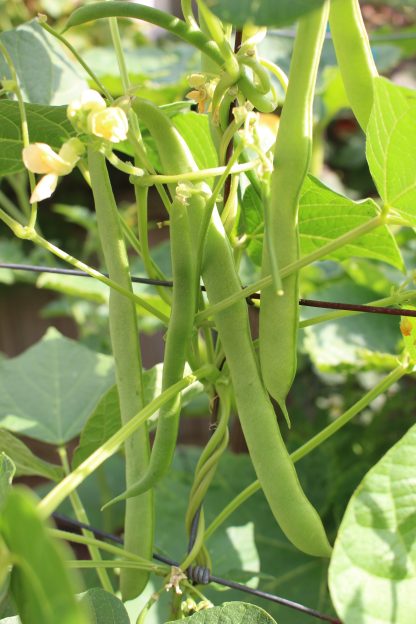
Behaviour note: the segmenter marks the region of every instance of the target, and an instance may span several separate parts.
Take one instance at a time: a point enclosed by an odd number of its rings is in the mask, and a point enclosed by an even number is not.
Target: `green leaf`
[[[383,370],[389,370],[397,365],[398,347],[400,339],[399,322],[397,318],[385,315],[361,314],[356,316],[346,317],[306,327],[301,333],[302,345],[302,350],[308,353],[314,365],[322,372],[357,372],[357,370],[370,370],[376,368]],[[378,299],[380,295],[366,288],[356,285],[346,277],[327,288],[311,293],[311,297],[318,300],[344,302],[361,304]],[[322,310],[302,308],[302,320],[322,314]]]
[[[318,180],[310,176],[304,182],[299,201],[299,230],[301,255],[309,254],[353,229],[365,223],[378,214],[378,208],[372,199],[356,202],[333,191],[325,186]],[[342,247],[325,257],[329,259],[344,260],[353,257],[364,257],[383,261],[401,270],[405,267],[395,240],[387,226],[382,226]],[[253,188],[249,186],[244,194],[242,208],[247,232],[250,238],[247,253],[256,265],[260,266],[261,260],[264,228],[263,223],[263,212],[261,200]]]
[[[51,444],[62,445],[79,434],[91,412],[103,394],[114,382],[113,358],[93,352],[81,345],[63,336],[52,327],[39,342],[22,354],[14,358],[0,362],[0,426],[16,433],[20,433]]]
[[[30,141],[48,143],[53,149],[58,150],[66,140],[75,134],[73,129],[66,116],[66,107],[58,106],[44,106],[33,104],[27,104],[25,108],[27,115]],[[17,101],[0,100],[0,176],[17,173],[25,169],[21,156],[23,147],[20,115]]]
[[[126,610],[120,599],[106,591],[100,588],[92,588],[81,595],[80,602],[87,610],[89,618],[89,624],[130,624],[130,620]]]
[[[60,105],[67,104],[79,96],[83,90],[87,88],[87,84],[76,63],[63,53],[61,45],[57,43],[56,39],[44,30],[39,24],[37,20],[33,20],[12,30],[4,32],[0,35],[2,42],[6,47],[13,61],[25,102],[47,105]],[[6,76],[10,78],[10,72],[0,52],[0,76]]]
[[[15,464],[6,453],[2,451],[0,454],[0,508],[2,508],[7,498],[16,470]]]
[[[338,614],[345,624],[391,624],[408,624],[416,619],[416,603],[414,599],[416,584],[415,566],[416,562],[416,493],[413,485],[416,479],[416,428],[414,425],[403,438],[389,450],[383,458],[370,470],[354,493],[348,505],[337,536],[329,570],[329,582],[331,595]]]
[[[248,22],[258,25],[271,26],[285,26],[291,24],[310,11],[317,9],[322,5],[324,0],[278,0],[263,0],[260,2],[257,0],[206,0],[206,4],[221,20],[239,27],[245,26]]]
[[[0,452],[7,453],[14,464],[16,469],[16,476],[29,476],[34,475],[41,476],[54,481],[59,481],[64,475],[61,467],[42,460],[32,453],[32,451],[20,440],[5,429],[0,429]]]
[[[65,565],[64,557],[66,552],[60,545],[48,535],[47,529],[38,512],[35,499],[29,490],[13,489],[7,498],[0,520],[0,532],[15,562],[11,575],[10,590],[23,624],[33,624],[37,622],[44,624],[56,624],[57,613],[61,624],[87,624],[87,620],[81,607],[75,598],[73,580]]]
[[[374,105],[367,128],[367,158],[371,172],[381,198],[388,206],[393,208],[412,225],[416,225],[416,181],[414,173],[416,154],[416,127],[414,122],[416,114],[416,91],[400,87],[383,78],[376,78],[374,84]]]
[[[276,624],[275,620],[265,611],[259,607],[248,603],[240,602],[228,602],[220,606],[200,611],[186,619],[193,624]],[[169,622],[168,624],[176,624],[183,621],[182,619]]]
[[[309,176],[305,181],[301,193],[299,203],[299,229],[302,255],[308,254],[357,227],[365,223],[378,214],[378,208],[374,201],[370,199],[356,202],[333,191],[325,186],[318,180]],[[403,270],[403,261],[396,243],[387,226],[382,226],[344,246],[326,257],[339,260],[347,259],[352,256],[377,259]]]

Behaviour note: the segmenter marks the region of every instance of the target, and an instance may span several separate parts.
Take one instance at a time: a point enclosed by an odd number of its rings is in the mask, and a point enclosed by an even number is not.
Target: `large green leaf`
[[[416,91],[397,86],[383,78],[376,78],[374,84],[374,105],[367,128],[367,157],[370,169],[380,195],[385,204],[393,208],[412,225],[416,225],[416,181],[414,172],[416,159],[416,127],[415,123],[416,111]]]
[[[100,588],[92,588],[81,595],[80,602],[87,610],[89,618],[89,624],[130,624],[130,620],[126,610],[120,599],[106,591]]]
[[[284,26],[293,23],[303,15],[310,11],[318,8],[323,4],[324,0],[265,0],[260,1],[256,0],[206,0],[207,6],[222,20],[239,27],[243,26],[248,22],[259,25],[272,26]]]
[[[307,255],[354,229],[362,225],[378,214],[377,206],[372,199],[356,202],[333,191],[313,177],[307,177],[303,186],[299,201],[299,231],[301,251],[302,255]],[[325,258],[330,259],[343,260],[352,257],[362,257],[380,260],[402,270],[403,264],[399,249],[387,226],[382,226],[338,249]],[[261,263],[263,228],[263,213],[261,200],[252,187],[248,187],[244,195],[243,202],[244,218],[250,238],[248,253],[256,265]]]
[[[45,525],[41,519],[33,496],[28,490],[13,489],[8,496],[0,518],[0,532],[15,561],[11,576],[10,590],[23,624],[33,624],[37,622],[44,624],[56,624],[58,614],[60,624],[87,624],[87,620],[81,607],[75,598],[73,579],[65,565],[64,557],[66,551],[49,536]]]
[[[64,444],[79,434],[92,411],[101,397],[114,382],[113,361],[111,357],[93,352],[81,345],[64,337],[52,327],[39,342],[20,356],[0,362],[0,425],[5,428],[49,443],[60,445]]]
[[[34,475],[41,476],[54,481],[59,481],[64,475],[61,467],[42,460],[38,457],[19,439],[5,429],[0,429],[0,452],[8,453],[7,454],[13,462],[16,468],[16,476],[29,476]]]
[[[191,111],[190,112],[178,114],[173,117],[172,122],[185,140],[194,157],[197,166],[201,169],[218,167],[218,154],[212,141],[208,118],[208,116]]]
[[[416,427],[414,426],[366,475],[350,500],[338,533],[329,570],[329,582],[331,594],[339,616],[345,624],[406,624],[416,620],[416,516],[415,512],[416,496],[414,485],[416,478]]]
[[[49,105],[59,105],[66,104],[77,98],[87,85],[75,62],[63,53],[62,48],[55,39],[40,26],[36,19],[12,30],[4,32],[0,35],[2,42],[6,47],[13,61],[25,102]],[[0,75],[10,77],[10,73],[1,53],[0,54]]]
[[[228,602],[220,606],[208,609],[204,609],[190,616],[187,620],[193,624],[276,624],[275,620],[264,610],[252,604],[241,602]],[[183,621],[182,619],[169,622],[168,624],[178,624]]]
[[[33,104],[26,104],[26,111],[28,122],[30,141],[47,143],[53,148],[57,150],[62,146],[63,142],[73,135],[74,131],[66,116],[66,107],[60,106],[45,106]],[[23,147],[20,116],[17,102],[6,100],[0,100],[0,176],[17,173],[25,169],[21,156]]]

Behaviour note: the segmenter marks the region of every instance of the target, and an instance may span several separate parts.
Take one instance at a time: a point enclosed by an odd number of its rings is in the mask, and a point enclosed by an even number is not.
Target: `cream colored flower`
[[[90,132],[96,136],[103,138],[113,143],[117,143],[126,139],[128,130],[128,121],[124,110],[118,107],[109,107],[104,110],[90,113],[88,117],[88,125]]]
[[[106,103],[102,96],[96,91],[91,89],[87,89],[81,93],[80,99],[72,101],[68,106],[67,111],[67,115],[70,120],[76,119],[80,112],[87,113],[103,110],[106,108]]]
[[[71,138],[63,144],[57,154],[48,144],[42,143],[37,143],[31,144],[23,149],[22,154],[22,158],[25,166],[30,172],[41,174],[45,174],[39,181],[32,194],[29,202],[33,203],[41,201],[50,197],[56,188],[59,176],[66,175],[70,173],[76,165],[84,150],[84,146],[80,140],[75,138]]]

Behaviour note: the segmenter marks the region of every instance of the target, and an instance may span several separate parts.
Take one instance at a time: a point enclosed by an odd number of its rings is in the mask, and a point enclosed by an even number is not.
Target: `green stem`
[[[79,522],[86,524],[90,524],[87,514],[77,491],[73,491],[70,496],[70,500],[76,517]],[[113,593],[113,588],[109,577],[105,569],[97,568],[97,574],[104,590]],[[58,451],[63,469],[65,474],[69,474],[70,469],[67,452],[65,447],[59,447]],[[91,559],[101,560],[101,556],[96,544],[89,543],[87,546]],[[85,529],[82,529],[83,536],[87,538],[93,538],[93,533]]]
[[[112,102],[113,98],[106,88],[93,71],[78,53],[76,49],[71,45],[69,41],[49,25],[43,20],[39,18],[38,22],[42,28],[50,34],[61,42],[71,52],[78,62],[88,74],[95,83],[100,91],[101,91],[109,102]]]
[[[124,442],[138,429],[158,410],[180,392],[198,380],[213,377],[216,369],[209,365],[205,365],[191,374],[186,376],[152,401],[135,415],[129,422],[121,427],[117,432],[95,451],[56,486],[51,490],[39,504],[39,509],[44,517],[49,517],[69,494],[73,491],[91,474],[110,457],[116,453]]]
[[[378,215],[367,222],[305,256],[299,260],[280,269],[280,277],[284,278],[294,273],[304,267],[328,255],[357,238],[385,224],[387,219],[382,215]],[[241,299],[244,299],[268,286],[272,283],[272,276],[268,275],[249,286],[221,301],[214,305],[209,306],[204,311],[197,314],[195,318],[196,323],[200,324],[213,315],[229,307]]]
[[[130,83],[129,79],[127,66],[124,55],[118,26],[117,17],[110,17],[109,21],[111,36],[117,60],[119,68],[120,76],[124,92],[126,93],[130,87]]]
[[[139,562],[128,560],[96,560],[98,561],[90,560],[68,560],[64,563],[70,568],[89,569],[93,568],[96,569],[110,569],[119,568],[129,570],[134,570],[140,572],[145,572],[148,577],[150,572],[156,572],[157,566],[154,564],[150,565]]]
[[[28,125],[25,106],[16,70],[12,59],[5,45],[0,40],[0,51],[3,55],[11,75],[12,80],[15,82],[15,86],[14,91],[17,97],[20,116],[23,148],[28,147],[30,143]],[[38,207],[36,202],[31,204],[31,211],[28,226],[31,229],[35,227],[37,216],[37,209]],[[31,191],[33,193],[36,183],[34,174],[28,170],[28,174]]]
[[[11,216],[14,219],[18,222],[21,223],[23,219],[23,216],[19,210],[11,200],[0,190],[0,204]]]
[[[150,186],[156,183],[163,184],[173,184],[185,181],[198,181],[205,180],[212,177],[216,177],[224,174],[225,173],[234,175],[254,169],[260,163],[259,159],[239,164],[235,164],[231,169],[225,166],[221,166],[213,168],[204,169],[196,171],[192,171],[180,174],[170,175],[144,175],[137,180],[137,185],[141,186],[145,185]]]
[[[143,558],[122,548],[94,538],[87,535],[81,535],[57,529],[50,529],[50,534],[54,537],[64,540],[68,542],[82,544],[88,546],[93,546],[100,550],[104,551],[117,556],[150,566],[154,565],[152,561]],[[162,573],[166,573],[167,568],[162,565],[160,567]]]
[[[400,365],[390,373],[378,384],[358,401],[342,415],[290,455],[291,459],[295,463],[313,451],[345,425],[364,409],[373,401],[406,374],[410,371],[405,365]],[[204,536],[204,542],[208,540],[224,521],[240,506],[254,494],[261,489],[260,483],[257,479],[236,496],[220,513],[206,530]]]
[[[30,216],[31,208],[26,188],[27,179],[25,173],[22,174],[12,175],[5,177],[16,195],[17,200],[20,208],[25,215],[29,218]]]
[[[121,420],[124,426],[144,407],[144,395],[140,347],[135,307],[130,301],[112,289],[109,300],[109,314],[110,332],[120,405]],[[110,278],[124,289],[132,291],[131,280],[127,253],[121,231],[117,207],[112,190],[104,156],[90,147],[88,151],[88,161],[97,219],[98,230],[104,255]],[[148,491],[140,496],[129,499],[126,504],[124,531],[124,540],[128,550],[148,558],[152,557],[154,524],[153,493]],[[136,482],[147,469],[150,453],[150,447],[147,429],[144,427],[126,440],[125,447],[126,469],[126,487]],[[148,574],[121,572],[120,582],[123,600],[132,599],[142,592],[148,580]]]

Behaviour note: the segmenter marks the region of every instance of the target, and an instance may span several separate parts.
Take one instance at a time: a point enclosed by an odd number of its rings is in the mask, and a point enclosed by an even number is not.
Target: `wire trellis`
[[[197,584],[207,585],[210,583],[215,583],[225,587],[246,593],[297,611],[331,624],[342,624],[340,620],[334,617],[291,600],[273,594],[249,587],[246,585],[211,574],[210,570],[197,566],[193,566],[187,571],[188,579]],[[55,513],[54,512],[53,517],[56,522],[73,529],[82,529],[89,530],[97,539],[104,540],[108,540],[118,544],[123,545],[123,539],[118,536],[96,528],[88,524],[74,520],[68,517]],[[178,567],[178,562],[174,561],[169,558],[157,553],[153,553],[153,558],[158,561],[168,565]]]
[[[399,308],[369,305],[370,304],[352,304],[341,302],[333,302],[302,298],[298,300],[300,306],[357,312],[398,316],[416,317],[416,310],[404,308]],[[68,269],[36,265],[9,263],[0,263],[0,269],[5,269],[16,270],[40,273],[47,273],[74,276],[93,278],[92,276],[80,270]],[[135,276],[131,276],[131,281],[135,283],[173,288],[173,282],[169,280],[161,280]],[[255,293],[246,298],[248,301],[262,298],[259,293]],[[201,284],[201,290],[205,291],[205,287]],[[107,273],[102,273],[105,277],[109,277]]]

